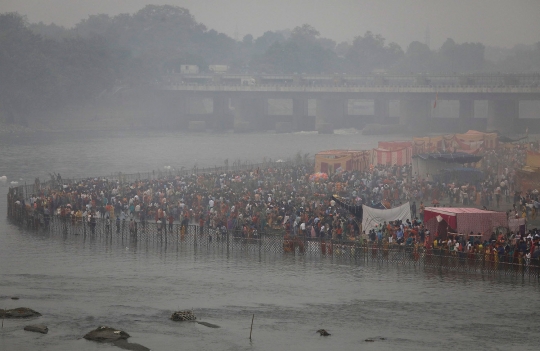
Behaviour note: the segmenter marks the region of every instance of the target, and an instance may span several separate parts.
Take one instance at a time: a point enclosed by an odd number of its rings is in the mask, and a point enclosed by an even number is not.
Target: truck
[[[208,67],[210,72],[217,73],[225,73],[229,70],[229,66],[225,65],[209,65]]]
[[[180,73],[183,74],[198,74],[199,72],[199,67],[196,65],[186,65],[182,64],[180,68]]]

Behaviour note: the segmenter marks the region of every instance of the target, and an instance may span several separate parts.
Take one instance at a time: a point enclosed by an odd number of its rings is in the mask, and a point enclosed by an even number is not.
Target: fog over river
[[[35,321],[5,320],[0,333],[0,350],[118,350],[115,346],[96,344],[80,337],[102,324],[124,330],[132,336],[129,340],[156,350],[399,350],[537,350],[540,325],[539,283],[526,276],[440,274],[411,266],[344,264],[328,258],[305,260],[300,256],[261,259],[256,255],[200,254],[174,247],[150,246],[128,246],[75,236],[48,236],[42,233],[22,230],[6,221],[6,186],[0,186],[0,308],[29,307],[44,314]],[[33,183],[35,176],[47,181],[49,173],[59,172],[63,178],[106,175],[112,172],[146,172],[164,168],[223,166],[224,159],[260,162],[264,158],[280,159],[293,158],[298,152],[314,154],[325,149],[363,149],[375,147],[378,140],[409,139],[403,136],[364,136],[346,131],[331,135],[319,135],[312,133],[281,134],[263,133],[257,134],[117,133],[31,134],[20,136],[0,136],[0,176],[6,175],[9,181]],[[168,319],[172,311],[192,308],[199,319],[222,327],[214,330],[195,323],[174,323]],[[39,322],[49,326],[49,335],[23,332],[25,325]],[[322,327],[333,335],[323,338],[314,332]],[[250,323],[254,313],[253,340],[249,341]],[[378,337],[387,338],[369,344],[363,340]]]

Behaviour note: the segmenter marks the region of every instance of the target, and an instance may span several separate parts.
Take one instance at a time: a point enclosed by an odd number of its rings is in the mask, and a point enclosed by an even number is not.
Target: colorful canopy
[[[474,208],[431,207],[426,207],[424,213],[424,222],[428,229],[434,233],[437,231],[438,223],[444,220],[450,228],[458,232],[467,234],[471,232],[475,234],[482,233],[484,238],[488,238],[494,227],[508,227],[508,220],[505,212],[486,211]]]

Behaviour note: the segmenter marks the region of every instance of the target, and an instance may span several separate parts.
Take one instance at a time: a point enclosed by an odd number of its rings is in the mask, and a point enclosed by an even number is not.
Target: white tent
[[[387,223],[391,221],[400,220],[404,221],[407,219],[411,219],[411,215],[409,202],[395,208],[389,209],[383,209],[385,210],[371,208],[371,207],[363,206],[363,211],[362,230],[367,233],[378,225],[380,226],[383,222]]]

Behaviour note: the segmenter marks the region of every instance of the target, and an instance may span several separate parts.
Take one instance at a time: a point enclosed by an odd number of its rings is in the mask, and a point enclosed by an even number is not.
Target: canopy
[[[412,147],[403,147],[399,149],[383,149],[381,148],[373,149],[372,155],[372,159],[371,163],[374,165],[393,165],[402,166],[411,163]]]
[[[433,233],[437,232],[438,224],[444,220],[450,228],[459,233],[468,233],[473,232],[474,234],[481,233],[484,239],[489,238],[493,228],[498,226],[508,227],[508,220],[505,212],[486,211],[474,208],[431,207],[426,207],[424,213],[424,222],[427,228]]]
[[[382,209],[376,209],[366,206],[362,206],[363,213],[362,226],[363,231],[367,232],[372,229],[383,224],[384,222],[388,222],[398,220],[404,221],[411,218],[410,206],[408,202],[396,208],[380,210]]]
[[[494,149],[497,147],[498,135],[497,133],[486,133],[470,130],[465,133],[461,134],[442,135],[438,136],[417,138],[413,138],[413,155],[420,154],[438,152],[445,152],[449,150],[465,152],[466,153],[474,153],[483,150]]]
[[[422,154],[414,156],[412,164],[413,166],[413,174],[418,177],[430,180],[434,180],[432,177],[441,173],[452,171],[453,169],[462,168],[462,164],[472,162],[476,162],[480,160],[482,156],[471,155],[466,153],[431,153],[429,154]]]
[[[517,170],[516,175],[516,190],[521,191],[528,191],[536,189],[540,190],[540,169],[536,168],[524,167],[523,169]]]
[[[415,156],[425,160],[436,160],[449,163],[462,163],[460,164],[469,163],[474,163],[479,161],[484,157],[482,156],[472,155],[467,153],[459,152],[454,153],[439,153],[419,154]]]
[[[315,172],[320,172],[332,174],[339,168],[349,171],[363,171],[369,169],[369,163],[371,160],[371,151],[355,150],[328,150],[317,153],[315,157]]]
[[[535,168],[540,168],[540,153],[528,150],[527,152],[526,159],[526,164],[528,167]]]

